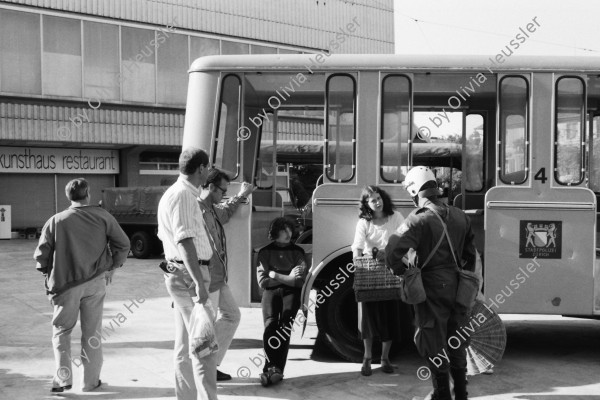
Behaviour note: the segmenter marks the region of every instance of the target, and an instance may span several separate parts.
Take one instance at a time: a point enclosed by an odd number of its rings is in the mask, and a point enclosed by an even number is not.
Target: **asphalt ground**
[[[85,393],[80,392],[80,373],[76,356],[79,352],[80,326],[75,327],[72,340],[74,389],[57,395],[50,392],[54,363],[51,345],[51,307],[44,293],[42,276],[35,270],[32,255],[36,245],[34,240],[0,241],[0,348],[0,399],[47,399],[70,398],[111,399],[174,399],[173,334],[172,311],[157,259],[141,260],[129,258],[125,266],[116,273],[112,284],[107,289],[104,316],[104,362],[101,378],[104,384],[98,391]],[[375,363],[372,377],[360,376],[360,365],[340,360],[319,345],[315,346],[317,331],[314,315],[310,314],[307,330],[302,339],[299,330],[293,333],[284,382],[264,389],[257,380],[264,360],[262,348],[262,318],[260,308],[242,308],[242,320],[230,349],[220,369],[235,376],[230,382],[219,382],[218,394],[220,399],[411,399],[413,395],[426,395],[430,389],[430,383],[417,378],[417,370],[425,364],[411,347],[403,350],[391,361],[397,366],[395,374],[383,374]],[[547,316],[502,315],[508,334],[508,344],[503,360],[496,367],[493,375],[480,375],[469,378],[470,399],[549,399],[553,400],[600,399],[600,321]]]

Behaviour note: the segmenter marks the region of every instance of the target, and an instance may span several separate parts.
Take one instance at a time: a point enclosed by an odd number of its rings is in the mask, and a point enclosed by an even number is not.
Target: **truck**
[[[146,187],[121,187],[105,188],[102,192],[101,206],[114,216],[131,241],[131,250],[134,257],[142,259],[161,254],[163,250],[161,241],[157,237],[158,222],[157,217],[158,203],[168,186],[150,186]]]

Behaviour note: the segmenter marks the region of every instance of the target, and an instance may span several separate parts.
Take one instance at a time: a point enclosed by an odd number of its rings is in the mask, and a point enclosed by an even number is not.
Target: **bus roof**
[[[334,54],[327,56],[325,52],[316,54],[286,55],[279,54],[261,55],[239,55],[209,56],[196,59],[188,72],[215,71],[308,71],[308,68],[321,71],[376,70],[396,70],[400,69],[419,70],[461,71],[462,70],[487,72],[526,71],[579,71],[584,72],[591,71],[600,72],[600,57],[534,56],[518,56],[504,57],[503,63],[499,63],[491,56],[469,55],[441,55],[437,56],[421,55],[363,54]]]

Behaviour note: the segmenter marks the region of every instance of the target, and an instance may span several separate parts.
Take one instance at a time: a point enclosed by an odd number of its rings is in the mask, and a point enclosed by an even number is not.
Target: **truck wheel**
[[[131,250],[134,257],[140,259],[144,259],[149,257],[152,251],[152,246],[153,240],[149,233],[142,231],[137,231],[132,235],[130,245],[131,243]]]
[[[337,290],[326,287],[324,291],[317,291],[325,298],[325,302],[319,305],[316,309],[316,319],[321,338],[325,343],[335,354],[348,361],[355,362],[362,362],[363,352],[363,344],[358,330],[357,305],[352,287],[353,279],[347,279]],[[331,295],[327,297],[331,290]]]
[[[298,244],[312,244],[312,230],[309,230],[304,232],[297,238],[295,243]]]

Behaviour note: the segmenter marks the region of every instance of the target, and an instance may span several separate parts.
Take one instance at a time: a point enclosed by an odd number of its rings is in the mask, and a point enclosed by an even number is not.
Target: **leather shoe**
[[[225,373],[218,370],[217,371],[217,381],[227,381],[232,379],[231,375]]]
[[[68,385],[64,386],[58,387],[53,387],[51,388],[51,392],[56,393],[60,393],[66,391],[64,390],[68,390],[72,389],[72,385]]]

